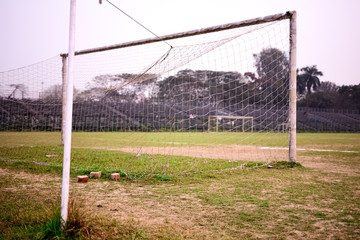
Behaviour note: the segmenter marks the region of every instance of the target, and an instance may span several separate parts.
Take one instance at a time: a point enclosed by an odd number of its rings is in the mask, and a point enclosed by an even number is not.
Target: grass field
[[[71,186],[71,196],[76,215],[82,216],[83,222],[73,221],[77,227],[71,236],[75,238],[108,239],[360,239],[360,134],[329,134],[302,133],[297,135],[298,152],[297,165],[290,165],[282,162],[276,163],[255,154],[251,162],[246,158],[236,161],[223,158],[217,159],[202,158],[207,155],[194,156],[188,149],[189,154],[177,155],[176,149],[184,147],[191,149],[198,147],[210,153],[211,149],[229,149],[233,146],[241,146],[244,152],[256,145],[278,148],[287,147],[286,134],[257,134],[209,133],[205,135],[198,133],[131,133],[74,133],[72,145]],[[0,239],[29,239],[64,238],[54,227],[60,204],[62,162],[61,133],[39,132],[0,132]],[[144,149],[171,149],[172,156],[147,154],[136,157],[136,153],[120,151],[124,148],[132,149],[140,146]],[[92,179],[86,184],[76,183],[76,176],[100,169],[104,176],[100,179]],[[119,181],[111,181],[108,176],[115,170],[123,175]]]

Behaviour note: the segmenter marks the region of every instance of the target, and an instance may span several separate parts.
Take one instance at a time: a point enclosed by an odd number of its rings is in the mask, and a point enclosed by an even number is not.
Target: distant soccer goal
[[[210,115],[208,118],[208,131],[211,132],[227,131],[232,132],[253,132],[254,126],[253,127],[254,121],[253,117],[239,116],[232,116],[214,115]]]
[[[242,160],[261,159],[265,161],[280,160],[295,161],[296,104],[296,25],[294,12],[285,13],[153,38],[79,51],[75,52],[74,82],[73,131],[102,132],[124,132],[121,142],[116,148],[136,155],[147,154],[176,155],[203,158]],[[59,131],[62,127],[62,106],[65,102],[63,87],[66,82],[66,65],[67,53],[24,68],[0,73],[0,130],[33,131]],[[269,150],[271,146],[282,147],[273,152]],[[278,150],[290,145],[289,150]],[[126,136],[131,136],[128,142]],[[264,151],[261,147],[268,147]]]

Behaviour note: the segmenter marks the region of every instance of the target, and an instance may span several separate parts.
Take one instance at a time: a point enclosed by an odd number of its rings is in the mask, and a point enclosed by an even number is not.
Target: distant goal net
[[[253,132],[253,127],[254,119],[253,117],[239,116],[234,116],[214,115],[210,115],[208,118],[208,131],[211,132],[227,131],[234,132]]]
[[[295,54],[295,12],[285,13],[197,30],[76,52],[74,74],[73,132],[117,132],[119,136],[119,145],[107,147],[139,156],[184,156],[202,160],[185,167],[180,171],[201,170],[197,164],[207,162],[203,159],[223,159],[221,164],[229,168],[236,168],[242,164],[241,160],[266,162],[284,160],[294,160],[294,134],[296,130],[295,108],[296,92],[294,77],[296,73]],[[66,81],[66,53],[43,62],[22,68],[0,73],[0,131],[60,131],[62,127],[64,96],[64,85]],[[158,164],[153,161],[151,171],[170,171],[168,166],[174,158],[170,157]],[[131,168],[130,162],[123,169]],[[95,147],[108,148],[100,145]]]

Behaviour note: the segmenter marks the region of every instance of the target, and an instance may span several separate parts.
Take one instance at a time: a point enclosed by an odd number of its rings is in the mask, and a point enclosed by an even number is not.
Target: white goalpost
[[[289,51],[290,59],[289,63],[290,67],[289,88],[289,146],[289,162],[296,162],[296,72],[296,68],[297,41],[297,24],[296,12],[292,12],[292,15],[290,19],[290,53]]]
[[[63,74],[63,78],[66,78],[63,82],[63,119],[64,119],[62,127],[63,135],[62,133],[64,149],[63,154],[63,169],[62,182],[61,205],[61,211],[62,225],[64,229],[68,216],[69,193],[70,173],[71,149],[72,135],[71,137],[72,129],[73,101],[73,93],[74,79],[73,71],[74,73],[75,41],[76,13],[76,0],[70,0],[70,15],[69,38],[69,50],[67,58],[68,59],[67,66],[65,58],[63,58],[63,70],[67,70],[67,74]]]

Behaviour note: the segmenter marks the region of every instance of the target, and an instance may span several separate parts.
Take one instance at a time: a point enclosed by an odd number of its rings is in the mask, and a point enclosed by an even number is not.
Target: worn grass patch
[[[144,154],[140,156],[134,154],[117,151],[112,151],[93,149],[74,148],[72,152],[71,172],[72,176],[88,174],[93,171],[101,171],[103,178],[110,178],[111,173],[118,172],[124,179],[137,180],[145,178],[148,179],[156,179],[162,181],[176,180],[185,174],[189,175],[193,175],[239,168],[251,168],[263,163],[250,163],[243,161],[230,161],[226,159],[213,159],[211,160],[199,158],[193,158],[181,156],[153,155]],[[49,173],[60,174],[62,170],[62,147],[56,146],[25,146],[21,147],[0,147],[0,166],[6,167],[39,173]]]

